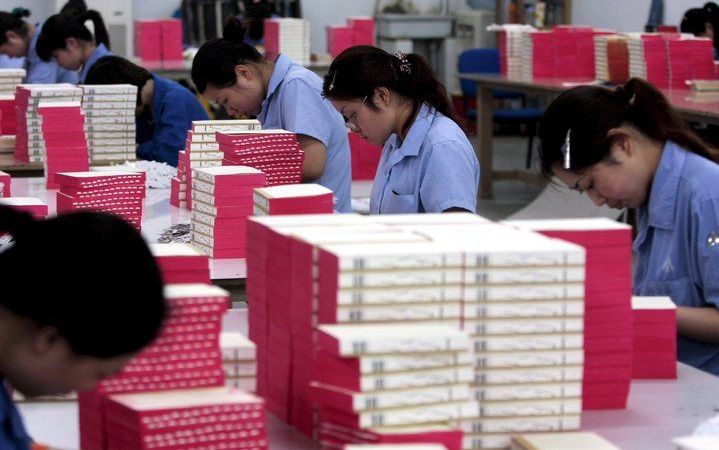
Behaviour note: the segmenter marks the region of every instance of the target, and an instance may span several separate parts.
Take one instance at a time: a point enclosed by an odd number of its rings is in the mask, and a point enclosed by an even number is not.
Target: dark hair
[[[266,2],[254,2],[247,7],[243,23],[246,30],[246,33],[249,38],[255,41],[259,41],[264,35],[264,20],[272,16],[271,6]]]
[[[29,29],[28,23],[22,19],[31,15],[30,10],[23,8],[15,8],[10,12],[0,11],[0,45],[4,44],[7,40],[5,35],[9,30],[21,36],[27,36]]]
[[[87,6],[84,0],[69,0],[61,9],[59,13],[63,15],[70,16],[77,16],[88,11]]]
[[[97,11],[89,10],[77,16],[70,16],[59,14],[53,15],[44,22],[40,35],[37,40],[36,49],[38,55],[42,60],[47,61],[51,60],[53,51],[66,48],[66,39],[73,38],[87,42],[93,42],[97,45],[103,44],[109,48],[109,37],[103,19]],[[87,20],[91,20],[94,26],[94,35],[84,24]]]
[[[107,358],[136,352],[154,340],[160,329],[167,312],[160,271],[147,245],[137,230],[121,218],[100,212],[75,212],[44,220],[36,220],[26,213],[2,206],[0,210],[0,229],[11,234],[14,240],[4,251],[0,251],[0,271],[3,277],[3,293],[0,297],[0,305],[17,315],[44,326],[54,327],[68,342],[74,354]]]
[[[698,36],[706,31],[706,23],[711,23],[712,21],[708,11],[702,8],[692,8],[685,12],[680,24],[680,31],[683,33],[690,33]]]
[[[141,105],[141,91],[145,84],[152,78],[152,74],[144,68],[137,65],[121,57],[112,55],[102,57],[98,60],[90,67],[85,80],[85,84],[91,85],[106,84],[132,84],[138,88],[137,95],[137,105]]]
[[[342,100],[372,98],[375,87],[385,87],[413,100],[417,105],[425,102],[444,115],[459,123],[445,88],[435,75],[423,56],[416,54],[407,54],[406,58],[409,65],[409,71],[400,68],[400,59],[379,48],[370,46],[355,46],[345,50],[335,58],[324,78],[322,95],[327,98]],[[374,109],[374,104],[370,101],[368,105]]]
[[[709,19],[709,21],[712,25],[714,30],[714,40],[713,44],[715,48],[719,48],[719,6],[714,2],[707,2],[703,7],[707,14]]]
[[[672,140],[684,148],[710,160],[718,161],[716,151],[705,144],[688,126],[659,90],[644,80],[634,78],[614,90],[597,86],[580,86],[564,92],[553,101],[546,110],[539,126],[541,171],[545,177],[550,178],[552,174],[552,165],[563,160],[562,149],[569,129],[570,141],[571,170],[580,170],[591,166],[601,161],[610,154],[610,149],[613,143],[607,133],[612,129],[628,123],[650,138],[662,142]]]
[[[209,85],[219,88],[229,87],[236,83],[235,67],[240,64],[253,63],[259,63],[263,61],[263,57],[254,46],[249,45],[244,42],[245,30],[240,20],[231,16],[225,22],[222,38],[213,39],[202,45],[194,58],[192,68],[192,79],[199,92],[203,93]]]

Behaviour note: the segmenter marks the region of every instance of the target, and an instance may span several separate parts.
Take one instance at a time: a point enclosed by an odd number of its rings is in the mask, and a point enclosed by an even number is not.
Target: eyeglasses
[[[344,119],[346,127],[352,132],[359,132],[359,126],[357,122],[357,112],[355,111],[348,117],[343,115],[343,119]],[[360,105],[364,105],[369,96],[365,96],[362,101]]]

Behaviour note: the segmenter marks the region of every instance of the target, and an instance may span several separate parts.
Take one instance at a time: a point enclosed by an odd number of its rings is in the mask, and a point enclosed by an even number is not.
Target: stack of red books
[[[116,410],[111,410],[108,403],[108,395],[183,390],[179,397],[201,396],[203,391],[189,391],[197,388],[224,387],[225,381],[219,342],[219,336],[223,318],[229,303],[229,294],[219,287],[201,284],[166,285],[165,296],[169,305],[169,314],[157,339],[128,364],[119,374],[99,382],[94,390],[80,393],[78,397],[80,412],[80,447],[87,450],[102,450],[118,448],[107,444],[109,435],[112,431],[112,424],[123,420]],[[205,424],[195,423],[192,429],[203,429]],[[215,397],[209,395],[208,400],[212,405],[216,402]]]
[[[382,152],[382,147],[372,145],[361,137],[358,133],[353,133],[348,133],[351,155],[351,171],[353,180],[374,180]]]
[[[638,34],[629,36],[628,44],[629,60],[629,74],[630,78],[637,77],[642,78],[659,88],[670,88],[669,63],[666,36],[658,34]]]
[[[48,205],[40,199],[28,197],[6,197],[4,198],[0,198],[0,205],[8,206],[21,211],[27,212],[37,219],[44,218],[48,215]]]
[[[538,32],[524,33],[521,40],[522,52],[522,75],[523,79],[531,81],[535,78],[550,78],[554,76],[557,56],[557,52],[556,33],[552,31],[536,31]],[[563,66],[561,70],[567,70]]]
[[[166,61],[179,61],[183,60],[183,38],[182,21],[179,19],[165,19],[160,21],[161,27],[161,45],[162,59]]]
[[[629,63],[628,40],[625,36],[608,34],[610,35],[595,35],[595,57],[596,79],[614,84],[624,84],[629,78]]]
[[[448,364],[437,367],[434,362],[446,355],[451,359],[465,353],[469,356],[469,338],[461,331],[447,327],[424,325],[321,325],[319,329],[316,380],[313,384],[314,399],[320,410],[320,430],[345,429],[346,440],[340,434],[321,433],[320,438],[325,447],[354,443],[352,436],[377,427],[417,427],[415,433],[405,431],[406,443],[432,443],[456,445],[455,434],[440,433],[431,440],[432,428],[479,414],[479,404],[472,399],[469,384],[474,376],[471,362],[466,365]]]
[[[327,51],[332,57],[336,57],[346,49],[352,47],[354,44],[354,31],[351,26],[343,25],[330,25],[326,27],[327,39]]]
[[[375,46],[375,22],[373,17],[363,16],[350,16],[347,19],[348,26],[352,28],[353,32],[353,45],[364,45]]]
[[[254,194],[254,216],[260,216],[297,214],[333,214],[334,197],[331,190],[318,184],[293,184],[291,185],[280,185],[255,189]]]
[[[246,256],[247,244],[246,236],[247,218],[253,214],[253,189],[265,186],[265,174],[259,170],[243,166],[220,166],[194,169],[192,189],[192,220],[191,225],[192,245],[212,258],[242,258]]]
[[[18,122],[16,111],[16,104],[14,92],[11,95],[0,97],[0,135],[15,135]]]
[[[11,197],[11,176],[4,172],[0,171],[0,197]]]
[[[310,29],[309,22],[304,19],[283,17],[285,18],[275,18],[265,19],[264,24],[264,40],[265,58],[273,62],[281,53],[294,62],[301,65],[308,66],[310,62],[310,41],[309,37]]]
[[[243,449],[268,450],[266,413],[261,399],[247,393],[225,389],[199,389],[195,390],[115,395],[108,398],[107,413],[108,447],[114,450],[146,450],[162,448],[177,450],[207,450],[216,449],[239,450]]]
[[[534,230],[546,235],[578,244],[586,248],[585,310],[584,315],[584,349],[583,410],[608,409],[622,409],[626,407],[632,375],[632,319],[631,300],[632,296],[631,253],[632,236],[630,226],[606,219],[568,219],[562,220],[514,221],[508,223],[522,229]]]
[[[217,120],[193,121],[192,128],[187,134],[185,150],[180,152],[178,160],[178,174],[173,183],[171,198],[172,204],[178,207],[184,206],[187,210],[191,210],[192,200],[188,193],[192,191],[192,183],[191,170],[196,168],[221,166],[225,155],[220,151],[216,136],[217,131],[232,132],[260,130],[260,122],[256,120],[242,119],[244,120]]]
[[[0,96],[14,96],[15,94],[17,85],[21,84],[26,76],[26,70],[18,68],[0,68]],[[11,116],[15,117],[15,115],[13,110]]]
[[[135,55],[145,61],[162,61],[162,21],[144,20],[134,22],[134,41]]]
[[[165,284],[205,283],[210,284],[210,269],[208,257],[187,244],[173,243],[166,244],[151,244],[150,248],[157,261],[159,267]]]
[[[74,101],[81,101],[82,95],[82,90],[76,86],[69,84],[42,85],[38,84],[23,84],[17,86],[16,97],[16,112],[17,116],[15,159],[24,162],[44,162],[45,154],[45,142],[43,138],[43,120],[38,111],[39,103],[49,101],[57,102]]]
[[[220,336],[220,343],[222,354],[227,386],[250,392],[256,392],[256,377],[257,373],[256,350],[256,345],[240,332],[223,331]]]
[[[80,209],[92,209],[114,214],[128,221],[140,230],[141,226],[145,191],[145,172],[102,171],[100,172],[74,172],[56,173],[56,179],[59,186],[59,191],[56,195],[57,201],[57,212],[60,213]]]
[[[87,142],[84,129],[85,121],[80,102],[41,102],[38,107],[39,114],[42,119],[43,138],[46,152],[45,165],[46,185],[47,189],[56,189],[59,185],[56,179],[57,172],[83,172],[89,170],[89,156]]]
[[[633,319],[633,379],[677,379],[677,345],[676,306],[669,297],[632,297]]]
[[[83,92],[82,106],[86,117],[86,132],[91,163],[103,164],[122,163],[136,160],[136,134],[135,113],[137,101],[137,87],[129,84],[120,84],[116,85],[81,85]]]
[[[283,130],[264,130],[234,133],[216,132],[220,150],[224,153],[223,165],[236,165],[253,167],[266,173],[266,186],[297,183],[302,182],[302,170],[303,154],[301,150],[295,133]]]
[[[571,26],[558,26],[554,28],[556,48],[555,59],[555,77],[586,79],[595,79],[594,44],[594,38],[595,32],[591,27]]]

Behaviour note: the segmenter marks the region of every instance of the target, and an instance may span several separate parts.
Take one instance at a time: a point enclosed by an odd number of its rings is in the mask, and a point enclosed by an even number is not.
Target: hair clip
[[[399,62],[399,68],[400,72],[406,73],[407,75],[411,74],[411,67],[406,55],[403,51],[399,50],[398,49],[395,56],[398,58]]]
[[[337,71],[336,69],[333,74],[332,80],[328,88],[328,91],[332,91],[335,85],[335,82]]]
[[[566,170],[570,169],[571,165],[571,148],[570,143],[571,133],[571,129],[568,129],[565,139],[564,145],[562,146],[561,151],[564,156],[564,162],[563,166]]]

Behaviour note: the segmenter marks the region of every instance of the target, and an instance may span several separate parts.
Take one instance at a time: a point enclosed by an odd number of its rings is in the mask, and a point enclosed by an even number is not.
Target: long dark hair
[[[713,44],[715,48],[719,48],[719,5],[714,2],[708,2],[702,7],[708,14],[709,21],[712,25],[714,30],[714,37]]]
[[[613,141],[608,135],[609,131],[624,124],[630,124],[651,139],[662,142],[671,140],[688,150],[713,161],[719,161],[718,153],[694,134],[681,117],[659,90],[644,80],[634,78],[614,90],[596,86],[581,86],[568,90],[555,99],[546,110],[539,127],[541,169],[544,176],[548,178],[552,176],[552,165],[563,160],[562,150],[567,134],[570,128],[571,170],[580,170],[591,166],[601,161],[609,155]]]
[[[712,23],[712,19],[708,10],[704,8],[692,8],[685,12],[680,23],[680,31],[683,33],[689,33],[697,36],[705,32],[706,32],[706,23]]]
[[[28,214],[0,205],[0,229],[9,233],[15,241],[0,253],[0,272],[3,278],[3,292],[0,296],[0,305],[16,315],[44,326],[54,327],[67,341],[74,354],[106,358],[129,354],[139,350],[151,342],[156,337],[166,315],[167,306],[165,302],[160,272],[150,250],[136,229],[119,217],[97,212],[74,212],[46,220],[36,220]]]
[[[132,84],[138,88],[137,97],[137,105],[141,105],[141,91],[145,84],[152,78],[152,74],[144,68],[137,65],[121,57],[112,55],[108,55],[101,58],[93,64],[87,74],[85,83],[89,85],[106,84]]]
[[[213,39],[201,46],[193,61],[192,72],[192,79],[199,92],[203,93],[209,84],[217,88],[223,88],[231,86],[236,83],[235,67],[240,64],[253,63],[257,64],[263,61],[263,57],[254,46],[249,45],[244,42],[245,30],[240,20],[231,16],[225,22],[222,38]]]
[[[407,54],[406,58],[409,68],[400,68],[400,58],[373,46],[355,46],[345,50],[335,58],[324,78],[322,95],[327,98],[341,100],[372,98],[375,88],[385,87],[415,101],[416,105],[425,102],[456,122],[460,123],[450,102],[445,88],[437,78],[425,58],[417,54]],[[375,108],[373,102],[367,102],[370,107]]]
[[[11,31],[23,37],[27,36],[29,31],[29,24],[23,19],[30,16],[31,14],[30,10],[23,8],[15,8],[10,12],[0,11],[0,45],[1,45],[7,42],[6,32]]]
[[[76,16],[72,16],[60,14],[53,15],[44,22],[41,32],[36,45],[36,50],[40,58],[45,61],[49,61],[52,57],[52,51],[66,48],[66,39],[73,38],[87,42],[93,42],[97,45],[103,44],[109,48],[109,36],[103,20],[99,12],[93,10],[89,10]],[[83,24],[88,20],[92,21],[94,28],[94,34]]]

